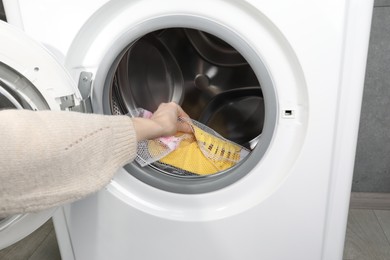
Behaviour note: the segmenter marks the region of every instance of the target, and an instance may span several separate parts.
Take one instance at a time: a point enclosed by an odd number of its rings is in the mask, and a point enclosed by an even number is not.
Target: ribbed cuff
[[[136,156],[137,148],[137,140],[132,120],[127,116],[112,116],[108,118],[111,120],[110,124],[112,132],[113,138],[112,137],[113,145],[113,158],[117,161],[118,165],[124,165],[134,160]]]

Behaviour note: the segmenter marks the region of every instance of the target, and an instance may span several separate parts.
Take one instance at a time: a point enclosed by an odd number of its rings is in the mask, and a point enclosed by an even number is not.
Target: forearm
[[[107,184],[117,169],[135,158],[136,152],[136,138],[132,122],[127,116],[112,116],[92,115],[70,112],[42,112],[20,111],[0,111],[0,215],[38,210],[78,199],[98,190]]]

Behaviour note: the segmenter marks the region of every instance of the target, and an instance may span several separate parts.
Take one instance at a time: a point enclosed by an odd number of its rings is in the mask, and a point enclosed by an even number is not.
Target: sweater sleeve
[[[135,158],[137,142],[132,121],[128,116],[110,116],[72,112],[37,111],[17,110],[2,110],[0,114],[0,216],[4,216],[19,213],[41,210],[77,200],[97,191],[107,185],[118,169]]]

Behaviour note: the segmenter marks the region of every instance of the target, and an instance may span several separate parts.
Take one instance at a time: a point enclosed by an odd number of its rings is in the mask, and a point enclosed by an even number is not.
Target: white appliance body
[[[227,0],[203,1],[155,0],[133,1],[36,1],[20,0],[17,5],[10,0],[3,2],[9,22],[22,27],[26,33],[41,42],[61,60],[76,82],[83,71],[93,72],[92,101],[94,112],[104,114],[105,80],[118,55],[131,43],[146,33],[164,28],[179,27],[194,28],[211,33],[227,41],[245,57],[264,85],[264,96],[270,101],[266,103],[267,114],[263,138],[250,157],[239,168],[245,175],[229,185],[191,194],[162,189],[139,180],[124,169],[119,170],[112,182],[103,190],[83,200],[64,207],[54,219],[60,248],[64,259],[257,259],[283,260],[288,259],[333,260],[342,258],[361,101],[373,1],[355,1],[341,0],[320,1],[304,0],[291,2],[287,0],[270,1],[262,0],[234,1]],[[262,82],[263,74],[269,75]]]

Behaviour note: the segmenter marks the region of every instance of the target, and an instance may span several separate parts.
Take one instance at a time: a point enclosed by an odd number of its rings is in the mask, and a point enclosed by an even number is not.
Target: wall
[[[5,20],[5,15],[2,1],[0,0],[0,20]]]
[[[352,191],[359,192],[390,192],[390,0],[377,0],[374,7],[366,74],[358,141]]]

